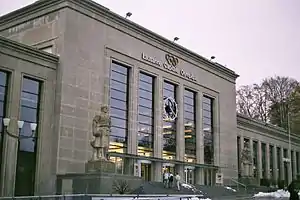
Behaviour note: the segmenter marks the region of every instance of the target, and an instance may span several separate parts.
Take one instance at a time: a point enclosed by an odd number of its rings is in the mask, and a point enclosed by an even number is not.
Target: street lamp
[[[31,135],[27,136],[20,135],[19,132],[20,134],[22,127],[23,129],[24,121],[22,121],[18,120],[17,123],[19,131],[18,134],[14,134],[9,132],[8,129],[8,125],[9,127],[10,121],[12,119],[8,118],[3,118],[4,132],[4,134],[6,134],[11,137],[18,139],[18,140],[31,138],[34,139],[36,138],[35,133],[37,126],[37,124],[35,123],[30,123],[31,133],[32,131]]]

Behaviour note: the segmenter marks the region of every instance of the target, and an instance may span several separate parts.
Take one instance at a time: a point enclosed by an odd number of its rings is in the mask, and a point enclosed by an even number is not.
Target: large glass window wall
[[[176,123],[177,119],[173,120],[170,120],[164,119],[163,124],[163,159],[171,160],[176,158]],[[173,84],[168,82],[164,81],[163,88],[163,100],[165,100],[168,98],[170,98],[176,100],[176,85]]]
[[[127,67],[113,61],[111,68],[110,81],[110,107],[111,125],[110,144],[109,151],[112,152],[122,153],[126,153],[127,146],[128,126],[128,108],[129,86],[129,70]]]
[[[17,160],[16,174],[15,189],[15,196],[29,196],[34,195],[35,179],[36,166],[37,162],[37,138],[33,139],[31,138],[19,140]],[[23,136],[31,136],[32,134],[30,123],[34,123],[39,124],[39,118],[41,87],[41,82],[28,78],[24,77],[23,80],[21,96],[20,116],[20,120],[25,122],[21,130],[20,135]],[[35,134],[38,135],[38,128]]]
[[[0,71],[0,169],[1,171],[2,161],[3,141],[3,118],[5,118],[6,103],[7,93],[7,91],[8,75],[6,72],[2,71]]]
[[[144,73],[140,73],[139,80],[139,92],[138,97],[139,95],[138,110],[138,155],[145,156],[153,156],[153,151],[154,129],[154,77],[151,76]]]
[[[185,161],[188,162],[196,162],[196,103],[196,93],[192,91],[186,89],[184,92],[184,114],[185,138]]]
[[[203,100],[202,104],[203,108],[203,122],[204,142],[204,163],[207,164],[213,164],[214,162],[214,147],[213,142],[214,144],[213,135],[213,99],[209,97],[205,96],[203,96]]]

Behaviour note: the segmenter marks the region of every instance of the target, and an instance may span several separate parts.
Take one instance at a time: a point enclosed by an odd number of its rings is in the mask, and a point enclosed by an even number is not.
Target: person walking
[[[172,188],[173,187],[173,183],[174,177],[172,173],[170,173],[169,176],[169,188]]]
[[[168,187],[169,175],[168,171],[164,171],[163,176],[163,183],[165,188],[167,188]]]
[[[180,191],[180,180],[181,178],[179,174],[177,172],[175,178],[176,180],[177,190]]]

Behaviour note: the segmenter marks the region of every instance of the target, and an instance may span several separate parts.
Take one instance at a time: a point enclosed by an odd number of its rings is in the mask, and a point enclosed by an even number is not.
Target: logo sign
[[[177,67],[179,63],[179,59],[176,57],[172,55],[168,54],[165,55],[165,62],[160,61],[155,58],[142,53],[142,59],[155,65],[159,67],[165,68],[167,70],[180,75],[185,78],[189,80],[196,81],[196,80],[195,76],[191,73],[187,72],[183,69],[178,70]]]
[[[173,121],[177,118],[178,112],[178,107],[176,101],[171,97],[164,97],[163,104],[164,107],[163,112],[163,120],[168,121]]]

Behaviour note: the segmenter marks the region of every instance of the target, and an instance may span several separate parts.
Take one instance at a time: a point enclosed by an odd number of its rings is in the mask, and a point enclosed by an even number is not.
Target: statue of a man
[[[109,139],[110,133],[111,121],[110,117],[108,113],[108,107],[106,106],[102,106],[101,109],[101,114],[94,117],[93,122],[92,128],[94,139],[91,143],[91,147],[92,146],[94,150],[93,155],[93,160],[100,160],[102,159],[107,160],[107,154],[109,146]]]
[[[251,167],[253,162],[250,148],[248,143],[246,143],[248,142],[244,143],[244,148],[241,153],[241,161],[243,165],[242,164],[243,168],[243,174],[246,176],[252,176],[251,171],[250,173],[251,169],[250,169]]]

